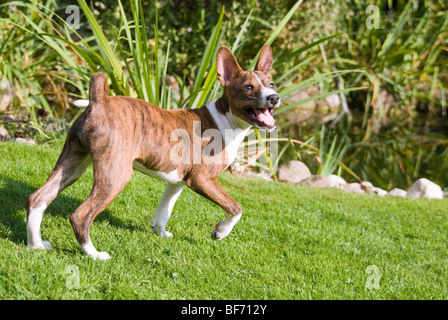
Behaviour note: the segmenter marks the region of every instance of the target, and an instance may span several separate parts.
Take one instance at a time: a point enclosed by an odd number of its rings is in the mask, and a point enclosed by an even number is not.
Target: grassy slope
[[[42,237],[53,245],[52,251],[30,251],[26,249],[25,212],[26,197],[44,183],[63,145],[33,147],[4,143],[0,147],[0,299],[286,299],[448,299],[447,244],[448,200],[415,200],[352,194],[333,189],[315,189],[253,179],[240,179],[224,173],[220,178],[223,185],[244,207],[243,217],[229,236],[220,242],[211,241],[210,232],[223,216],[222,209],[186,189],[177,202],[167,228],[175,235],[170,239],[160,239],[152,234],[149,222],[164,189],[164,184],[136,172],[130,182],[108,209],[97,217],[90,233],[98,250],[108,252],[113,258],[109,261],[95,261],[83,255],[76,242],[68,216],[90,193],[92,173],[91,167],[78,182],[63,192],[48,208],[42,223]],[[366,267],[376,265],[382,273],[379,290],[366,288]],[[79,267],[80,289],[70,289],[66,287],[69,266]]]

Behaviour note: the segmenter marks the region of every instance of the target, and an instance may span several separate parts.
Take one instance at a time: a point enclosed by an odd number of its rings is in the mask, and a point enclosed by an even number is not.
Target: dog
[[[235,160],[238,147],[252,126],[269,131],[276,129],[273,111],[281,102],[271,78],[271,71],[273,58],[271,48],[267,43],[262,50],[254,70],[243,72],[231,50],[224,46],[220,47],[216,60],[217,76],[223,88],[223,95],[217,100],[197,109],[187,109],[167,110],[138,99],[124,96],[108,96],[109,89],[106,74],[99,72],[93,75],[90,82],[89,100],[78,101],[78,105],[88,105],[69,130],[63,149],[52,172],[44,185],[27,198],[27,244],[30,249],[50,249],[50,243],[41,239],[40,225],[45,210],[61,191],[73,183],[82,175],[89,164],[93,161],[94,181],[90,195],[69,217],[77,240],[84,252],[93,259],[106,260],[111,257],[105,252],[98,252],[91,241],[89,231],[94,218],[104,210],[122,190],[130,179],[134,169],[168,183],[151,222],[152,231],[161,237],[173,236],[165,229],[174,205],[185,186],[222,207],[226,217],[216,225],[211,235],[213,240],[221,240],[229,234],[242,215],[242,206],[227,193],[217,181],[217,176]],[[222,144],[222,148],[209,148],[211,144]]]

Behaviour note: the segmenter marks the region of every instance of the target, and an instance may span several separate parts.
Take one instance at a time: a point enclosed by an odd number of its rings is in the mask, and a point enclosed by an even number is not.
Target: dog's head
[[[273,116],[273,110],[280,105],[280,96],[276,93],[271,76],[272,60],[273,60],[271,48],[267,43],[263,48],[260,54],[259,59],[254,70],[246,72],[242,70],[232,52],[227,47],[222,46],[218,52],[216,65],[218,77],[224,89],[224,98],[227,100],[231,113],[246,122],[258,128],[272,131],[275,127],[275,120]]]

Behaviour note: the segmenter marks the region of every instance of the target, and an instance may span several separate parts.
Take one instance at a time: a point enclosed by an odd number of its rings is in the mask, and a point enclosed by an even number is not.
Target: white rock
[[[329,107],[333,109],[338,107],[341,103],[341,102],[340,98],[338,94],[333,94],[326,97],[325,96],[325,100],[329,106]]]
[[[420,198],[439,199],[443,199],[443,192],[441,187],[425,178],[421,178],[414,182],[407,192],[407,197],[415,199]]]
[[[31,138],[16,138],[15,141],[16,143],[30,145],[30,146],[35,145],[36,145],[36,142]]]
[[[309,169],[303,162],[299,161],[292,160],[283,164],[278,168],[277,173],[277,177],[279,181],[291,183],[298,183],[303,180],[310,177],[311,173]]]
[[[348,183],[349,190],[353,192],[360,193],[364,193],[366,192],[362,189],[361,184],[357,183],[350,183],[349,185]]]
[[[407,192],[404,190],[399,188],[395,188],[391,190],[388,194],[388,196],[392,196],[405,197],[407,196]]]
[[[339,185],[346,185],[347,183],[342,177],[332,174],[331,173],[328,177],[329,188],[330,187],[335,187]]]
[[[389,193],[387,191],[377,187],[373,187],[372,189],[373,193],[378,195],[381,196],[385,196]]]
[[[299,182],[299,184],[314,187],[319,187],[324,188],[329,187],[328,180],[329,179],[325,176],[319,175],[311,175],[311,176]]]

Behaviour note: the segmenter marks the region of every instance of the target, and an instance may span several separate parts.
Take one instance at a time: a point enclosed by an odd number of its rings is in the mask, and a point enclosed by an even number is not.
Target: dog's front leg
[[[238,222],[242,215],[242,209],[239,203],[230,196],[219,184],[216,179],[203,179],[205,180],[193,181],[187,184],[191,189],[212,201],[222,207],[225,211],[225,219],[217,224],[211,235],[213,240],[220,240],[227,236],[232,230],[235,224]]]
[[[163,238],[166,237],[172,237],[171,233],[166,231],[165,229],[175,203],[182,191],[185,185],[177,185],[168,183],[164,193],[154,216],[151,222],[151,227],[153,232]]]

